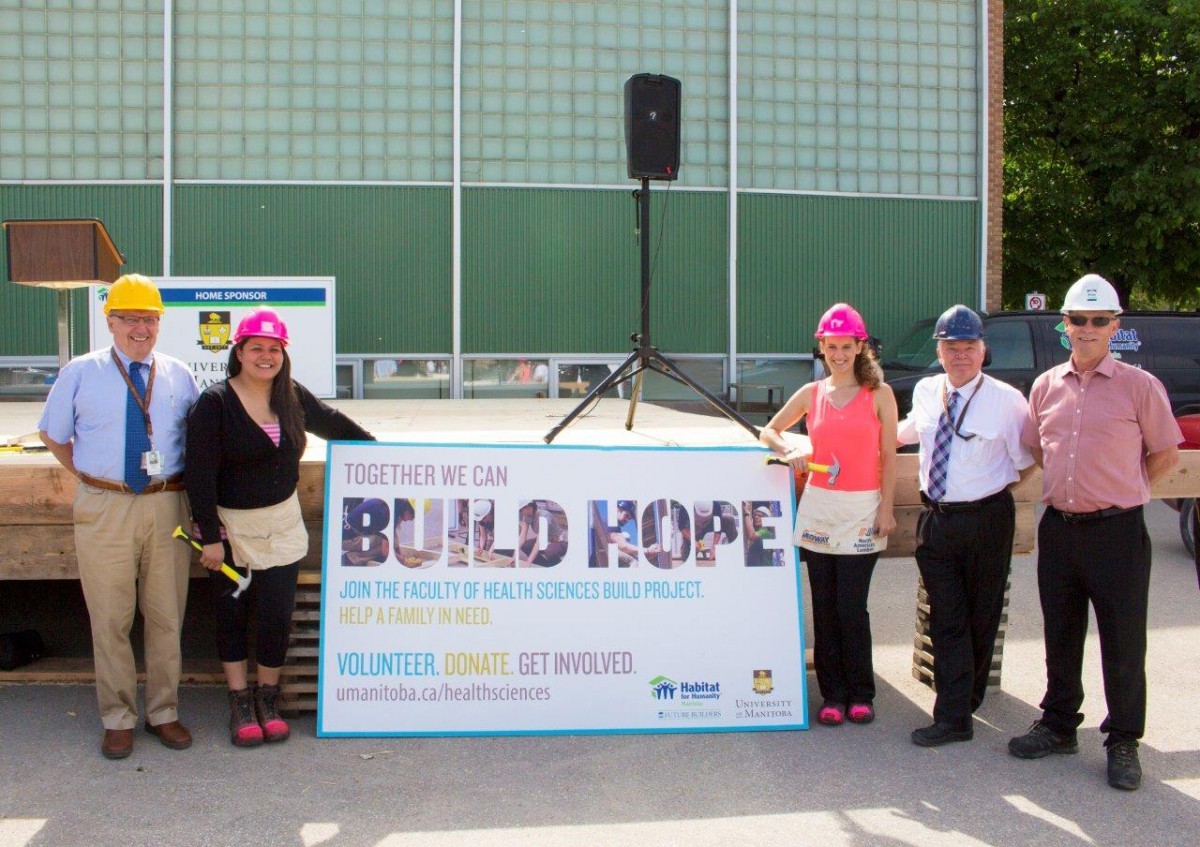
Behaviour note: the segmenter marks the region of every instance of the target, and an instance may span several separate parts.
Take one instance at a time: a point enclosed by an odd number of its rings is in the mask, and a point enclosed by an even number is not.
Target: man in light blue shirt
[[[181,670],[180,632],[186,603],[190,558],[189,548],[172,538],[173,528],[188,522],[187,502],[179,476],[183,467],[185,415],[199,394],[194,377],[185,363],[154,350],[163,309],[160,293],[150,278],[126,274],[110,287],[104,309],[114,346],[77,357],[63,367],[52,388],[38,425],[42,440],[62,466],[79,479],[73,507],[77,561],[92,628],[99,713],[105,730],[100,750],[106,758],[119,759],[130,755],[138,715],[136,670],[129,635],[135,612],[139,605],[145,622],[146,731],[174,750],[190,747],[191,735],[178,719],[178,686]]]

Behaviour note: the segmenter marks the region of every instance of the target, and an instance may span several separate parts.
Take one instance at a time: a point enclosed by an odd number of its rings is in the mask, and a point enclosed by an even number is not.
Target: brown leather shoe
[[[102,756],[109,759],[122,759],[127,757],[131,754],[133,746],[133,729],[105,729],[101,747]]]
[[[144,724],[146,732],[159,738],[160,742],[166,747],[177,750],[188,749],[192,744],[192,738],[190,732],[176,719],[175,721],[157,725]]]

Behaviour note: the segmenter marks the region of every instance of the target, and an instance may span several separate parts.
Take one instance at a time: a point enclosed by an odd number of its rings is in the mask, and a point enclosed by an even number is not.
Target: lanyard
[[[149,374],[146,384],[146,391],[143,399],[134,386],[127,371],[116,352],[115,347],[112,351],[112,357],[118,369],[130,392],[143,415],[148,437],[153,441],[153,434],[149,408],[156,371],[156,361],[152,360],[149,370]]]
[[[978,435],[974,433],[963,434],[960,430],[968,408],[981,387],[984,375],[981,373],[975,383],[974,389],[966,400],[958,416],[957,421],[950,420],[954,434],[966,442],[974,438]],[[950,419],[947,387],[948,379],[943,381],[941,396],[944,414]]]

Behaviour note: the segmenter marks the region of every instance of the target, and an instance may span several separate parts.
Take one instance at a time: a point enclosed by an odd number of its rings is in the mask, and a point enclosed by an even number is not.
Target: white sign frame
[[[797,551],[791,540],[796,499],[790,467],[765,464],[766,452],[758,447],[672,448],[330,442],[327,447],[317,730],[318,737],[526,735],[792,730],[808,728],[803,616]],[[759,507],[772,513],[758,518],[769,536],[747,551],[745,526]],[[641,521],[620,526],[621,500],[634,500]],[[620,565],[629,532],[636,534],[637,565]],[[521,525],[537,526],[537,546],[522,554]],[[656,516],[671,553],[656,552],[650,534]],[[683,525],[699,538],[683,545]],[[556,530],[567,547],[553,545]]]
[[[165,309],[155,349],[188,363],[202,390],[209,385],[224,380],[232,334],[241,318],[254,307],[266,306],[278,311],[287,326],[290,338],[288,349],[293,378],[321,398],[336,398],[336,324],[335,277],[174,277],[154,279],[162,295]],[[101,350],[113,344],[102,309],[108,292],[108,286],[92,286],[89,295],[90,350]]]

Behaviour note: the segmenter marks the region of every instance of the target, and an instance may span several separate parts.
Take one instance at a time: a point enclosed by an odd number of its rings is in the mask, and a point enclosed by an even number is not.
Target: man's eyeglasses
[[[128,327],[136,327],[139,325],[144,325],[149,328],[157,327],[161,321],[159,317],[116,316],[115,316]]]
[[[1078,315],[1068,315],[1067,319],[1069,323],[1075,326],[1080,327],[1086,326],[1090,322],[1093,327],[1100,328],[1108,326],[1115,318],[1104,316],[1095,316],[1089,317]]]

